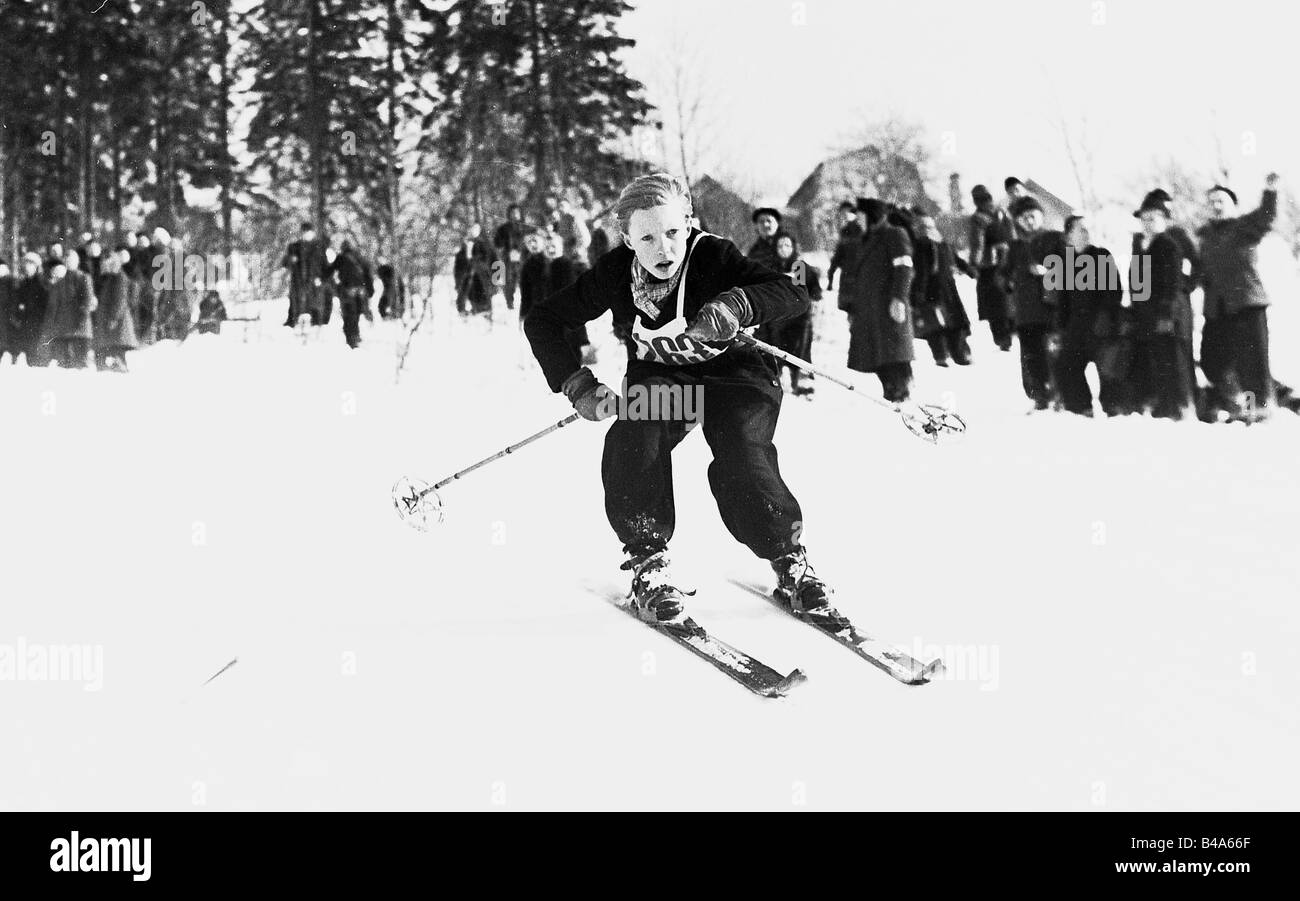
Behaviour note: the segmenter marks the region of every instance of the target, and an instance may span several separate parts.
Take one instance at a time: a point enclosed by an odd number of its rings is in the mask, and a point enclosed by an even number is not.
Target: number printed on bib
[[[692,244],[687,256],[679,282],[676,298],[676,316],[659,329],[651,329],[643,325],[639,317],[634,317],[631,334],[636,358],[671,365],[688,365],[704,362],[725,352],[726,346],[717,348],[696,340],[684,334],[688,324],[684,316],[686,275],[694,245]]]

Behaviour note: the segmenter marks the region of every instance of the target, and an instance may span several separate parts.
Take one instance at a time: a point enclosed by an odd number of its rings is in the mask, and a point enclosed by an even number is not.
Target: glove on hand
[[[752,308],[742,292],[737,289],[729,289],[704,305],[684,333],[688,337],[704,342],[727,341],[734,339],[740,329],[751,324]]]
[[[583,367],[565,380],[560,388],[582,418],[589,421],[600,421],[614,415],[617,411],[615,400],[617,396],[609,387],[598,381],[589,368]]]

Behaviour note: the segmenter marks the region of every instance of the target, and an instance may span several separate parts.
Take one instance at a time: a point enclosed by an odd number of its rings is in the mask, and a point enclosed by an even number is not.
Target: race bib
[[[692,244],[683,267],[676,295],[676,316],[659,329],[652,329],[642,324],[640,318],[634,316],[631,333],[635,355],[638,359],[679,366],[701,363],[725,353],[726,347],[714,347],[683,334],[688,325],[684,315],[686,277],[694,244]]]
[[[642,329],[638,320],[634,322],[632,337],[636,358],[643,360],[648,360],[671,365],[687,365],[704,362],[725,352],[725,348],[716,348],[696,340],[684,334],[686,326],[684,318],[678,317],[659,330]]]

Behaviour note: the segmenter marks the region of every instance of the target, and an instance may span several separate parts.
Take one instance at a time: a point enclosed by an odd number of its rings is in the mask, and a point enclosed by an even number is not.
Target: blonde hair
[[[660,172],[638,177],[624,187],[614,208],[614,212],[620,233],[627,235],[631,216],[636,211],[649,209],[669,203],[674,199],[681,198],[684,202],[685,213],[688,219],[693,211],[693,204],[687,187],[681,179],[668,173]]]

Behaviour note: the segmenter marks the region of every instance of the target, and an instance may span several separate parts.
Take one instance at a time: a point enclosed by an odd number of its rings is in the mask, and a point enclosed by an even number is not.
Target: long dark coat
[[[48,301],[42,331],[42,343],[48,345],[55,340],[66,339],[91,339],[94,333],[92,315],[96,307],[96,299],[89,275],[79,270],[69,270],[61,280],[47,282],[47,293]]]
[[[38,274],[30,278],[21,276],[13,278],[7,306],[1,311],[6,321],[6,349],[12,354],[27,353],[30,365],[40,337],[48,302],[47,288],[44,275]]]
[[[914,245],[915,254],[914,265],[915,274],[911,290],[914,332],[917,338],[927,338],[933,335],[951,330],[967,336],[970,332],[970,321],[960,297],[953,272],[958,269],[973,276],[977,270],[957,257],[947,242],[935,242],[925,236],[919,236]]]
[[[95,347],[99,351],[118,352],[127,349],[135,349],[138,345],[133,314],[138,298],[139,290],[138,283],[123,274],[101,276],[97,307],[93,315]]]
[[[480,237],[473,242],[472,249],[469,253],[462,242],[453,262],[453,275],[457,289],[457,310],[464,310],[467,302],[472,312],[483,312],[489,308],[492,294],[492,265],[495,260],[495,255],[490,245]]]
[[[1167,232],[1154,237],[1147,248],[1142,247],[1143,235],[1134,235],[1129,276],[1135,339],[1143,340],[1162,335],[1173,336],[1190,341],[1193,333],[1193,316],[1190,298],[1195,261],[1188,256],[1187,249],[1178,236]]]
[[[521,321],[527,317],[531,309],[547,297],[550,289],[550,261],[543,252],[527,256],[521,268],[519,285],[520,289],[520,313]]]
[[[913,346],[914,337],[910,301],[910,288],[914,276],[911,240],[902,228],[884,223],[870,227],[861,239],[861,246],[844,265],[839,304],[850,315],[850,341],[848,367],[857,371],[873,372],[888,364],[912,361],[915,357]]]
[[[1059,324],[1055,308],[1049,303],[1044,275],[1035,273],[1032,267],[1044,265],[1048,254],[1063,254],[1063,238],[1060,232],[1043,230],[1026,237],[1020,237],[1011,241],[1005,265],[1005,277],[1010,290],[1016,325],[1024,325],[1053,327]]]

